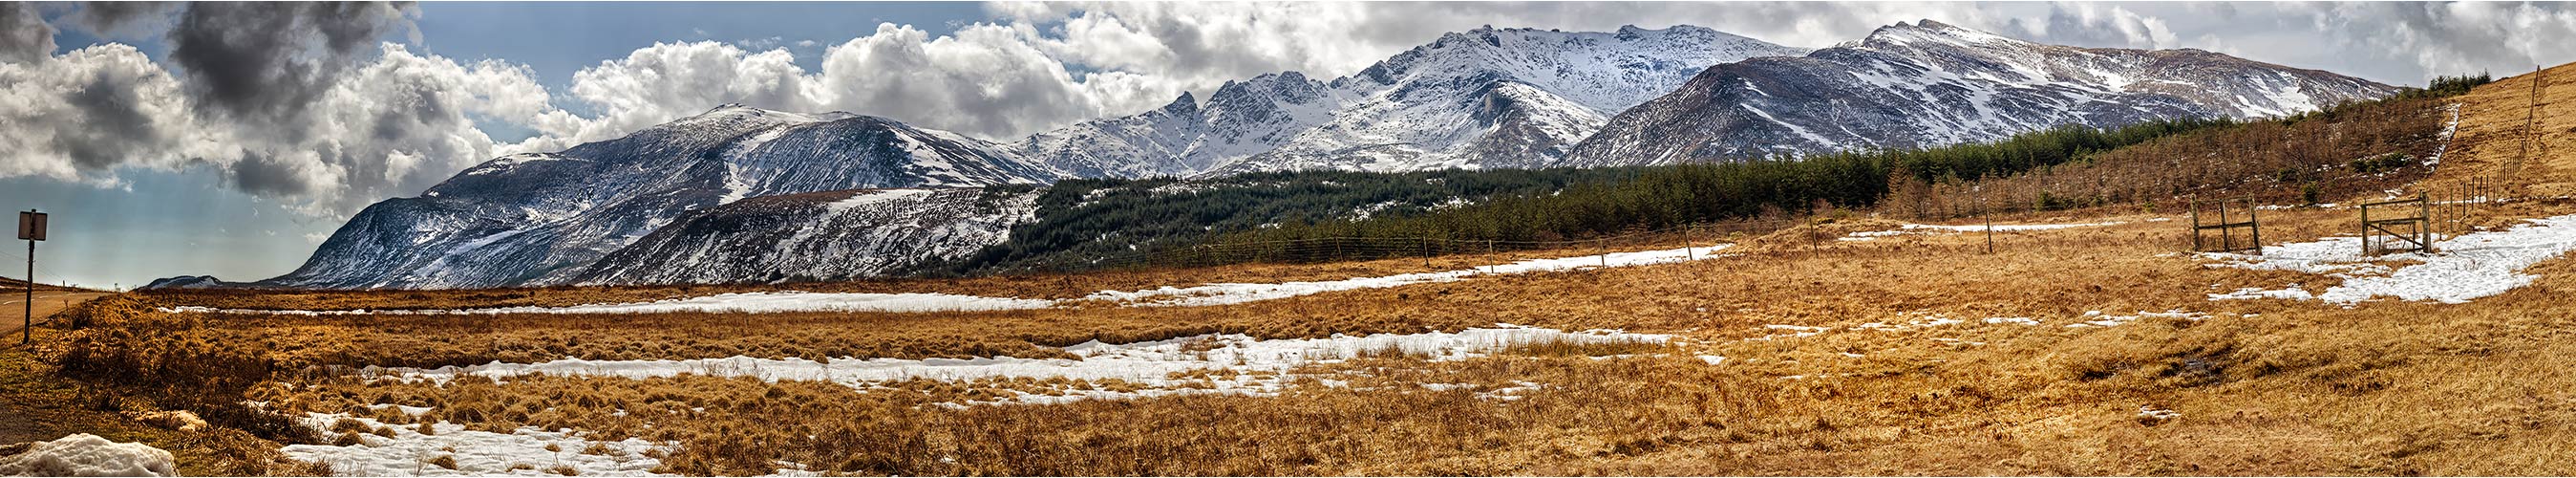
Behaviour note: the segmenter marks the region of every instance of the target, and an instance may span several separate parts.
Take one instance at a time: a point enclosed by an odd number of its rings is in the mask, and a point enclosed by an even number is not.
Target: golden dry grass
[[[307,475],[327,472],[316,465],[289,460],[277,450],[278,444],[231,427],[181,431],[174,423],[149,424],[171,414],[140,394],[118,394],[116,390],[65,381],[48,375],[49,367],[36,356],[14,346],[0,349],[0,397],[8,397],[0,402],[0,444],[52,440],[74,433],[89,433],[120,442],[139,442],[174,453],[180,474],[191,476]],[[59,332],[39,327],[38,338],[47,340]]]
[[[354,404],[393,403],[440,408],[430,417],[502,430],[522,424],[570,427],[679,443],[667,470],[689,473],[755,473],[775,458],[861,474],[1477,474],[1536,473],[1907,474],[2432,473],[2549,472],[2546,461],[2509,466],[2486,459],[2515,451],[2488,445],[2497,417],[2463,413],[2459,407],[2503,393],[2416,393],[2401,385],[2462,389],[2554,361],[2502,362],[2484,356],[2549,354],[2548,334],[2512,335],[2474,317],[2520,317],[2566,310],[2551,292],[2570,282],[2555,274],[2532,288],[2462,306],[2375,302],[2354,310],[2286,302],[2207,302],[2204,293],[2318,280],[2293,273],[2204,268],[2198,259],[2177,256],[2180,226],[2129,214],[2119,226],[1999,234],[1997,255],[1979,254],[1979,234],[1922,234],[1772,251],[1688,264],[1549,274],[1321,295],[1223,307],[1085,309],[974,313],[309,318],[146,314],[180,336],[215,333],[202,343],[261,343],[289,351],[270,359],[301,365],[474,363],[495,357],[685,358],[723,355],[726,349],[688,349],[717,337],[778,356],[813,356],[789,346],[841,341],[859,356],[977,355],[975,346],[1036,350],[1102,337],[1114,343],[1222,331],[1276,337],[1450,329],[1496,323],[1683,333],[1692,343],[1656,356],[1624,360],[1510,357],[1438,364],[1391,357],[1374,369],[1383,383],[1547,384],[1520,400],[1506,402],[1397,386],[1303,387],[1281,398],[1187,397],[1055,406],[925,407],[922,403],[993,397],[999,384],[957,388],[924,383],[865,393],[834,384],[689,377],[651,380],[549,378],[427,387],[312,377],[305,392],[251,391],[290,410],[341,411]],[[2267,214],[2267,239],[2284,242],[2340,233],[2349,212],[2310,209]],[[2091,309],[2117,314],[2170,309],[2212,312],[2208,320],[2147,319],[2114,328],[2064,328]],[[2543,401],[2500,418],[2555,435],[2575,423]],[[1854,329],[1866,323],[1903,323],[1936,315],[1971,323],[1893,331]],[[1774,333],[1768,323],[1839,328],[1816,337],[1744,340]],[[2133,420],[2140,404],[2173,409],[2185,418],[2150,428]],[[1982,323],[1983,317],[2036,317],[2043,327]],[[1687,354],[1728,356],[1714,368]],[[2460,376],[2460,367],[2502,369]]]
[[[2576,407],[2576,261],[2555,258],[2532,268],[2534,284],[2465,304],[2376,301],[2348,308],[2305,301],[2208,301],[2206,294],[2244,287],[2329,286],[2335,279],[2291,272],[2211,268],[2187,253],[2186,224],[2171,213],[2105,208],[2029,218],[2035,222],[2123,222],[2113,226],[1997,234],[1992,255],[1982,234],[1903,234],[1860,243],[1829,238],[1893,224],[1849,216],[1742,241],[1734,257],[1680,264],[1487,278],[1208,307],[1097,307],[1005,312],[878,314],[288,317],[153,313],[151,306],[182,304],[288,307],[556,305],[748,288],[679,288],[411,293],[147,294],[100,300],[81,312],[98,326],[54,336],[43,350],[64,376],[108,384],[163,382],[205,385],[191,409],[221,400],[264,399],[281,411],[361,412],[400,425],[417,419],[361,407],[380,403],[434,407],[426,417],[493,431],[534,424],[675,443],[663,471],[693,474],[767,474],[783,459],[842,474],[1123,474],[2082,474],[2570,474]],[[1347,380],[1345,387],[1304,379],[1276,398],[1202,395],[1053,405],[946,407],[935,404],[1128,384],[1031,380],[907,381],[865,390],[830,383],[687,377],[642,380],[554,377],[455,381],[444,386],[361,381],[330,366],[435,365],[579,358],[1049,356],[1082,341],[1127,342],[1226,332],[1273,338],[1453,330],[1502,322],[1565,329],[1614,328],[1679,335],[1678,345],[1537,346],[1451,363],[1386,352],[1295,372]],[[1064,297],[1094,290],[1224,280],[1344,277],[1419,270],[1419,262],[1376,263],[857,284],[852,289]],[[2276,243],[2351,233],[2352,210],[2302,208],[2263,212],[2265,240]],[[2576,201],[2539,199],[2468,209],[2479,226],[2576,212]],[[2511,78],[2468,95],[2463,131],[2488,131],[2499,110],[2482,103],[2517,84]],[[2114,327],[2066,327],[2095,316],[2183,310],[2202,318],[2147,317]],[[2441,169],[2477,170],[2498,152],[2467,147]],[[2141,407],[2181,414],[2168,421],[2138,420]],[[1770,325],[1821,329],[1802,338]],[[1518,400],[1478,397],[1511,388]],[[1982,319],[2027,317],[2038,326]]]

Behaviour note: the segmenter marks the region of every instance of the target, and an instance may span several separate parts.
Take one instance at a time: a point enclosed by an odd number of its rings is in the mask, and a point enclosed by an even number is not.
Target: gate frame
[[[2233,252],[2251,250],[2256,256],[2263,255],[2260,234],[2258,208],[2254,207],[2252,197],[2209,200],[2193,200],[2192,205],[2193,228],[2192,233],[2194,252]],[[2227,203],[2240,202],[2245,203],[2246,220],[2242,222],[2230,222],[2227,213]],[[2238,228],[2249,228],[2249,244],[2241,247],[2235,244],[2231,231]],[[2218,217],[2216,223],[2204,223],[2201,213],[2204,204],[2214,204]],[[2204,231],[2217,229],[2221,237],[2217,248],[2213,249],[2204,239]]]
[[[2432,244],[2431,229],[2430,200],[2423,192],[2412,198],[2365,202],[2359,205],[2361,230],[2360,245],[2364,256],[2377,256],[2392,252],[2408,252],[2431,253],[2436,251]],[[2416,214],[2411,217],[2402,217],[2370,219],[2370,207],[2400,206],[2412,203]],[[2371,247],[2373,237],[2388,237],[2408,246],[2399,248],[2383,247],[2376,249]],[[2399,224],[2411,226],[2410,233],[2401,233],[2388,227]],[[2398,211],[2405,211],[2404,207],[2398,207]],[[2390,243],[2382,240],[2383,245]]]

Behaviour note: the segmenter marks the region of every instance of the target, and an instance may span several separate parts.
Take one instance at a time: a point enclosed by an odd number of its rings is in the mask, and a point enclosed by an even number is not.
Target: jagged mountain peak
[[[2040,44],[1979,30],[1962,27],[1925,19],[1916,24],[1898,23],[1878,28],[1862,39],[1849,45],[1854,47],[1882,49],[1913,48],[2025,48],[2045,46]]]
[[[1575,32],[1486,26],[1445,34],[1373,64],[1357,73],[1323,82],[1292,70],[1225,82],[1197,106],[1194,121],[1182,101],[1142,114],[1084,122],[1024,139],[1014,150],[1076,175],[1211,175],[1247,171],[1307,169],[1413,170],[1430,168],[1543,166],[1614,113],[1668,91],[1710,65],[1759,56],[1800,54],[1804,51],[1690,25],[1648,30],[1631,25],[1614,32]]]
[[[1199,111],[1200,107],[1194,96],[1191,92],[1183,91],[1176,99],[1165,106],[1156,110],[1165,114],[1174,115],[1194,115]]]

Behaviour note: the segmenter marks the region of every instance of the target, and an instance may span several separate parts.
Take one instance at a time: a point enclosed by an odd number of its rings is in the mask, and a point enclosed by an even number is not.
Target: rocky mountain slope
[[[299,270],[259,283],[266,286],[342,288],[409,288],[501,286],[565,280],[596,260],[641,238],[689,212],[760,196],[884,187],[938,187],[1050,182],[1064,176],[1051,168],[1020,161],[989,142],[874,117],[839,114],[813,116],[728,106],[614,139],[580,145],[559,153],[511,155],[471,168],[417,197],[392,199],[369,206],[332,235]]]
[[[2328,72],[2290,68],[2205,51],[2086,48],[2039,44],[1925,20],[1882,27],[1863,39],[1795,57],[1769,57],[1719,65],[1701,73],[1675,91],[1618,114],[1597,133],[1575,146],[1566,164],[1580,166],[1663,164],[1872,148],[1904,148],[1989,140],[2061,125],[2117,126],[2158,118],[2279,116],[2344,102],[2394,94],[2394,87]]]
[[[947,261],[1006,240],[1010,226],[1032,217],[1037,193],[965,188],[893,189],[822,192],[754,198],[692,213],[585,267],[580,273],[544,282],[595,285],[845,280],[875,276],[906,266]]]
[[[1373,171],[1551,166],[1575,143],[1620,111],[1675,88],[1707,66],[1754,57],[1803,54],[1802,50],[1688,25],[1652,31],[1631,26],[1615,32],[1579,32],[1489,27],[1446,35],[1346,77],[1320,82],[1293,71],[1224,84],[1202,105],[1186,94],[1167,107],[1137,115],[1091,121],[1033,136],[1012,148],[1031,159],[1085,177],[1118,177],[1216,175],[1255,171],[1326,169]]]

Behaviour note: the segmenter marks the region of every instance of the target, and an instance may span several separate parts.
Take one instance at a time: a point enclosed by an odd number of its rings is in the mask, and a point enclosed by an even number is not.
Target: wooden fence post
[[[2199,210],[2200,202],[2196,199],[2191,202],[2190,211],[2193,226],[2192,233],[2193,252],[2199,252],[2205,249],[2202,240],[2202,236],[2200,227],[2202,223],[2199,216]]]
[[[2434,252],[2429,229],[2433,226],[2429,210],[2430,201],[2427,195],[2419,190],[2419,217],[2423,218],[2416,230],[2419,245],[2423,253],[2429,254]]]
[[[2250,198],[2248,200],[2247,213],[2249,217],[2250,233],[2250,239],[2256,256],[2263,256],[2263,243],[2260,238],[2259,213],[2259,209]]]
[[[1985,242],[1985,248],[1984,252],[1991,255],[1994,242],[1993,235],[1993,227],[1991,223],[1991,212],[1982,214],[1984,224]]]

